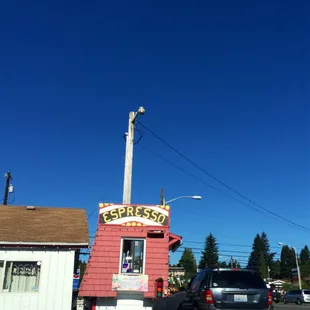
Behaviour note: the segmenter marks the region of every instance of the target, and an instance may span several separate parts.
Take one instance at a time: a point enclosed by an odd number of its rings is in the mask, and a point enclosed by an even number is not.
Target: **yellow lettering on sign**
[[[169,217],[156,210],[145,207],[139,206],[133,205],[135,206],[128,206],[120,207],[104,212],[100,215],[100,222],[107,223],[115,221],[121,218],[132,217],[139,217],[147,219],[157,223],[161,225],[167,225],[169,221]]]
[[[156,222],[158,214],[158,212],[153,210],[151,213],[151,219],[150,217],[151,220]]]
[[[112,220],[114,220],[118,219],[118,214],[116,209],[114,209],[110,211],[110,215],[112,216]]]
[[[142,208],[140,207],[136,207],[136,209],[135,216],[140,217],[141,217],[141,216],[140,212]]]
[[[112,220],[108,218],[109,211],[108,213],[108,211],[103,213],[103,217],[105,222],[109,222]]]
[[[126,211],[127,210],[123,207],[119,208],[118,207],[118,212],[120,219],[122,217],[122,213],[123,215]]]
[[[161,214],[158,216],[157,222],[160,224],[163,224],[165,220],[165,215]]]
[[[133,213],[133,207],[127,207],[127,215],[130,216],[134,216]]]
[[[143,217],[147,219],[149,219],[150,215],[150,211],[152,210],[148,209],[145,208],[144,211]]]

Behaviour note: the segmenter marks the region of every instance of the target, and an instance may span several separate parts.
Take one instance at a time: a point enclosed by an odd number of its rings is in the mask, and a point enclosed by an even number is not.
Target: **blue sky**
[[[128,113],[143,105],[147,110],[142,122],[202,167],[224,182],[270,210],[310,228],[310,206],[309,43],[309,23],[306,19],[309,6],[306,1],[135,1],[57,1],[2,2],[0,13],[0,25],[2,30],[0,56],[0,90],[2,146],[0,165],[2,172],[12,171],[16,190],[14,204],[86,208],[90,218],[90,231],[93,236],[97,221],[95,210],[100,202],[121,202],[122,194],[125,145],[123,135],[127,128]],[[133,203],[158,204],[160,187],[164,188],[167,199],[182,195],[202,195],[202,201],[180,200],[172,205],[171,231],[183,236],[185,246],[200,248],[207,234],[211,231],[218,239],[221,254],[230,255],[234,249],[246,253],[238,253],[246,257],[251,248],[231,246],[237,244],[250,246],[256,233],[266,231],[273,247],[279,239],[300,248],[309,241],[310,233],[292,227],[266,214],[259,213],[216,192],[144,150],[141,145],[154,151],[189,172],[222,190],[229,191],[179,157],[144,129],[144,138],[134,149]],[[177,261],[180,252],[172,255],[172,262]]]

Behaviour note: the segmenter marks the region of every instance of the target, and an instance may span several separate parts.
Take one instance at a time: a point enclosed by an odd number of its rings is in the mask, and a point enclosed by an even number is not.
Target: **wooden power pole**
[[[9,172],[7,172],[5,176],[6,177],[5,190],[4,194],[3,205],[7,205],[9,192],[10,182],[12,179],[11,173]]]
[[[129,204],[131,203],[131,199],[132,177],[132,172],[133,156],[134,136],[135,124],[137,119],[139,115],[143,115],[145,113],[145,109],[142,107],[140,107],[137,112],[130,112],[129,114],[128,131],[126,134],[126,148],[125,165],[124,176],[123,199],[123,204]]]
[[[164,194],[164,189],[162,188],[160,192],[160,205],[165,205]]]

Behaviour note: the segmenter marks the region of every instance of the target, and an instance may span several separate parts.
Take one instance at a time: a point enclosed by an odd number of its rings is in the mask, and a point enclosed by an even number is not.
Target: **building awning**
[[[172,233],[169,233],[169,250],[173,252],[174,252],[181,246],[182,242],[182,237]]]

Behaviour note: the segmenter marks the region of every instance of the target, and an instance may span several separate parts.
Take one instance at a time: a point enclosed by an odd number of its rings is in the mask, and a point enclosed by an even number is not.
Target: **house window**
[[[121,240],[121,264],[120,269],[121,273],[125,273],[142,274],[144,273],[144,262],[145,244],[145,240],[143,239],[134,239],[126,238]]]
[[[41,262],[20,262],[7,261],[5,265],[5,269],[3,285],[3,292],[37,292],[39,289],[39,284],[41,269]]]

